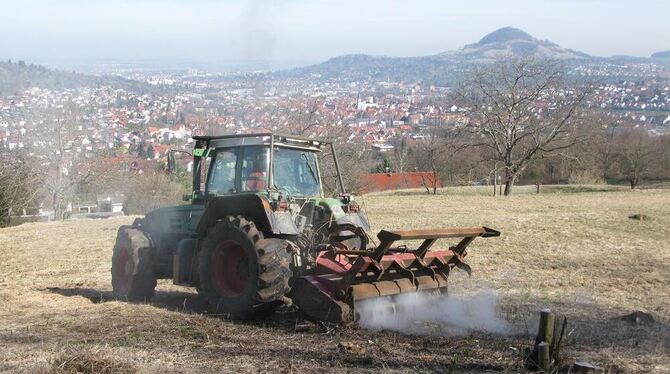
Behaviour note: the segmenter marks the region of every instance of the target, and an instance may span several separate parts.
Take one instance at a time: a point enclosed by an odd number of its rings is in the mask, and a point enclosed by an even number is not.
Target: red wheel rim
[[[236,297],[242,294],[242,293],[247,286],[250,273],[249,262],[244,250],[240,245],[233,241],[224,241],[215,249],[212,255],[213,276],[214,284],[220,293],[226,297]]]
[[[124,292],[127,288],[131,265],[129,259],[129,255],[128,251],[126,247],[122,247],[116,259],[115,269],[115,274],[119,284]]]

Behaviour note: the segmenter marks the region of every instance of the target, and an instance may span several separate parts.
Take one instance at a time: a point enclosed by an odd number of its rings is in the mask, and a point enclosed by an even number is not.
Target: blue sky
[[[93,0],[1,0],[0,25],[0,58],[35,60],[113,60],[117,61],[182,59],[187,60],[243,61],[252,60],[314,62],[349,53],[401,56],[427,55],[460,48],[465,44],[475,42],[487,33],[504,26],[518,27],[541,39],[548,39],[562,46],[601,56],[621,54],[645,56],[657,51],[670,49],[670,0],[504,0],[463,1],[435,0],[341,0],[228,1],[200,0],[125,0],[115,1]]]

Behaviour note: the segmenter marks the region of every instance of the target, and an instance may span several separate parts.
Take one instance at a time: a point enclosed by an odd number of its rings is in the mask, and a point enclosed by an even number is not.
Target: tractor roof
[[[224,147],[261,144],[270,144],[271,140],[278,145],[312,148],[319,148],[324,144],[330,144],[333,142],[327,140],[290,135],[271,133],[253,133],[209,136],[193,136],[194,140],[206,143],[206,146],[217,147]]]

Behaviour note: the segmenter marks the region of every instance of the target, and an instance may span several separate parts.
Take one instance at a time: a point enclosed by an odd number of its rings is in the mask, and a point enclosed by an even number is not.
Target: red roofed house
[[[155,127],[148,127],[148,132],[150,136],[152,136],[158,132],[159,132],[159,128]]]

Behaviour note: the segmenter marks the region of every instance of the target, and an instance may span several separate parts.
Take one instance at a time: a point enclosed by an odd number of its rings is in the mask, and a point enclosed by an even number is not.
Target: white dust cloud
[[[496,309],[497,303],[497,295],[492,291],[488,290],[480,291],[465,295],[456,295],[420,293],[401,294],[390,298],[377,298],[359,301],[356,306],[360,327],[376,330],[390,330],[408,334],[439,335],[453,336],[458,335],[466,335],[474,331],[498,334],[509,334],[511,329],[506,321],[500,317]]]

